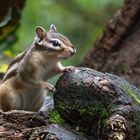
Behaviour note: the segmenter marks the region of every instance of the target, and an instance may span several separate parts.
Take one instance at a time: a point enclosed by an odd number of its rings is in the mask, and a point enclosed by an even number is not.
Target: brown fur
[[[7,111],[15,109],[22,110],[34,111],[38,111],[43,103],[44,99],[44,94],[45,96],[43,89],[47,89],[51,87],[49,83],[44,82],[56,74],[64,71],[65,67],[64,68],[60,62],[59,62],[61,59],[68,58],[74,53],[75,53],[75,49],[73,48],[71,43],[66,37],[59,33],[55,32],[49,32],[48,31],[47,36],[45,31],[42,27],[38,27],[36,30],[37,36],[42,37],[40,39],[37,37],[35,39],[32,43],[25,51],[14,58],[10,64],[0,87],[0,107],[3,111]],[[58,47],[53,47],[51,43],[48,41],[52,39],[58,39],[61,41],[61,45]]]

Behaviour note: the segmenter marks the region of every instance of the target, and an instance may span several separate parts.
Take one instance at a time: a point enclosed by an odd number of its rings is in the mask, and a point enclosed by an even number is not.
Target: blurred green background
[[[8,57],[12,57],[28,46],[28,44],[30,44],[34,38],[35,34],[35,27],[38,25],[44,27],[48,32],[50,24],[55,24],[57,28],[58,32],[60,32],[69,38],[75,47],[76,47],[77,51],[76,55],[69,59],[62,62],[65,65],[78,65],[82,60],[87,52],[92,46],[95,41],[101,34],[108,21],[111,17],[122,4],[124,2],[121,0],[37,0],[26,0],[26,3],[23,11],[21,20],[21,24],[16,33],[17,38],[16,43],[8,45],[3,45],[5,46],[2,53]]]

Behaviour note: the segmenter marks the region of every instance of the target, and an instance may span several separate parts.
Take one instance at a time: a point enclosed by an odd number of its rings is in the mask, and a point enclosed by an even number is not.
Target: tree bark
[[[140,88],[140,56],[140,5],[140,1],[138,0],[125,0],[124,5],[119,9],[108,23],[101,37],[96,41],[94,45],[85,57],[80,66],[84,66],[92,68],[103,72],[107,72],[118,75],[126,79],[134,84]]]
[[[13,111],[9,112],[5,112],[7,113],[1,112],[0,113],[0,139],[5,140],[33,140],[37,139],[42,140],[81,140],[88,140],[85,138],[81,135],[74,133],[74,131],[69,130],[57,124],[51,124],[48,119],[38,113],[31,112],[25,111]]]
[[[15,31],[19,24],[19,22],[21,15],[22,12],[21,12],[24,6],[25,0],[0,0],[0,40],[3,40],[4,39],[13,32]]]

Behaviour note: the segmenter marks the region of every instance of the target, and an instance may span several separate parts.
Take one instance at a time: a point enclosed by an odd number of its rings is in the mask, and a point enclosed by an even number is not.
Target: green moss
[[[81,114],[79,115],[87,114],[94,115],[98,115],[100,119],[104,119],[108,117],[109,115],[109,111],[104,107],[105,106],[100,103],[97,103],[93,105],[89,105],[88,107],[82,107],[78,104],[70,105],[72,106],[61,104],[59,106],[59,112],[63,112],[70,109],[72,110],[76,110]]]
[[[140,102],[140,97],[129,87],[125,87],[125,89],[127,92],[127,94],[128,92],[130,96],[131,94],[131,97],[135,99],[139,104]]]
[[[98,104],[94,105],[94,108],[95,112],[99,114],[100,118],[100,119],[104,119],[108,117],[109,115],[109,111],[100,103],[96,103]]]
[[[84,108],[81,108],[77,110],[79,111],[81,115],[87,112],[88,111]]]
[[[77,104],[69,106],[67,105],[61,104],[60,106],[59,104],[59,109],[60,113],[62,111],[68,110],[66,109],[70,110],[68,109],[75,110],[79,111],[81,115],[86,112],[87,112],[87,109],[85,108],[81,108],[80,105]]]
[[[50,119],[51,123],[64,124],[65,123],[64,118],[63,120],[61,116],[56,110],[54,111],[49,115],[50,117]]]

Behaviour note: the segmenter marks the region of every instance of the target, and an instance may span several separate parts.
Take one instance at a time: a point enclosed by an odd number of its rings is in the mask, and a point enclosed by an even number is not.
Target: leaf
[[[0,67],[0,73],[5,73],[8,67],[8,64],[1,64]]]
[[[4,51],[3,52],[3,53],[5,56],[12,57],[14,56],[11,50],[6,50]]]

